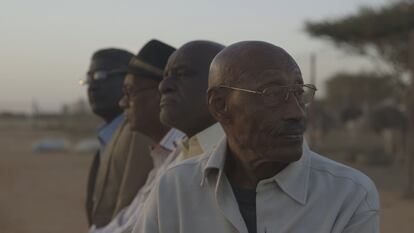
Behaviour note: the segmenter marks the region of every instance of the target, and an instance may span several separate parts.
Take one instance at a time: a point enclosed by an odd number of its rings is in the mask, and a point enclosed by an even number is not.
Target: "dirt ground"
[[[84,209],[86,179],[92,156],[88,154],[79,154],[67,152],[43,154],[35,154],[31,152],[31,144],[39,138],[48,137],[61,137],[66,135],[58,132],[35,132],[23,128],[15,130],[0,128],[0,233],[60,233],[87,232],[87,224]]]
[[[65,134],[54,131],[35,131],[25,128],[1,127],[0,123],[0,233],[60,233],[87,232],[87,226],[84,208],[85,190],[88,168],[92,158],[91,154],[79,154],[68,152],[45,154],[32,154],[30,145],[36,140],[42,137],[65,136]],[[381,198],[381,233],[414,233],[414,199],[402,198],[402,178],[403,174],[398,167],[386,168],[371,168],[356,166],[373,178],[380,192]]]

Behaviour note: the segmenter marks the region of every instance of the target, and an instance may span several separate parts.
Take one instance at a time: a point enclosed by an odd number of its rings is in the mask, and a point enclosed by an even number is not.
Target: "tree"
[[[305,29],[311,36],[327,38],[338,46],[357,53],[371,56],[380,59],[390,66],[394,77],[401,77],[402,72],[411,71],[411,85],[408,89],[406,97],[406,109],[409,114],[409,129],[408,127],[409,140],[414,140],[414,0],[407,0],[405,1],[397,1],[377,9],[364,8],[360,9],[357,13],[343,18],[332,20],[325,20],[318,22],[305,22]],[[410,159],[408,177],[410,182],[407,189],[409,195],[414,196],[414,147],[410,141],[408,151]],[[398,79],[395,79],[400,86],[405,84]]]
[[[367,8],[362,8],[355,14],[343,18],[332,20],[325,20],[318,22],[305,22],[305,29],[311,36],[327,38],[338,46],[357,53],[367,55],[381,59],[391,66],[396,73],[401,73],[408,68],[408,40],[410,32],[414,29],[414,1],[400,1],[377,9]]]
[[[330,107],[340,111],[344,108],[354,107],[360,109],[366,109],[379,104],[387,100],[393,100],[395,103],[398,98],[390,75],[382,75],[372,72],[362,72],[357,74],[343,73],[338,73],[332,76],[326,83],[326,99]]]

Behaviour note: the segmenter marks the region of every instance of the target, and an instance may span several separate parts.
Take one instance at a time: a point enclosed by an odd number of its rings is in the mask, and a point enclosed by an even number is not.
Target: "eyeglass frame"
[[[151,86],[149,87],[148,87],[137,89],[130,91],[127,88],[123,87],[123,98],[126,98],[128,102],[132,101],[133,98],[137,96],[133,94],[136,93],[142,93],[142,92],[158,88],[158,86]]]
[[[118,68],[120,69],[106,70],[99,70],[91,72],[88,72],[85,79],[81,79],[79,82],[80,85],[88,85],[93,81],[105,80],[106,79],[110,76],[120,74],[125,74],[127,73],[127,69],[123,68]],[[105,72],[105,77],[97,79],[93,77],[96,72]],[[90,74],[91,73],[93,74]]]
[[[212,88],[226,88],[228,89],[240,91],[248,93],[257,94],[263,96],[266,94],[265,91],[267,88],[261,91],[258,91],[235,87],[223,85],[220,85]],[[315,94],[317,90],[316,86],[312,84],[294,84],[292,85],[276,86],[282,88],[287,88],[295,86],[307,87],[308,88],[311,90],[313,90],[312,99],[309,103],[304,103],[305,107],[306,106],[312,102]],[[287,101],[289,97],[289,93],[295,90],[293,89],[288,89],[287,92],[286,97],[284,97],[284,101]],[[294,93],[295,98],[297,98],[297,97]]]

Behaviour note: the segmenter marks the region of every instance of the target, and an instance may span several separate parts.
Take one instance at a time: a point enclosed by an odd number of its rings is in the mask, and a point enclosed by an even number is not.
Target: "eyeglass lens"
[[[282,87],[278,86],[266,88],[263,92],[265,97],[266,102],[272,105],[277,105],[288,100],[289,97],[293,97],[290,95],[293,94],[299,102],[300,104],[304,104],[304,105],[308,104],[312,102],[315,91],[315,90],[306,86],[300,85],[296,85],[294,86],[290,86]]]

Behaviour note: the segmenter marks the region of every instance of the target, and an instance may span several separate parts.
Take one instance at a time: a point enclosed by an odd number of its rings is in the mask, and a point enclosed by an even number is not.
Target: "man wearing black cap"
[[[116,210],[111,217],[112,221],[108,224],[103,225],[96,225],[91,228],[90,232],[98,233],[109,232],[115,232],[115,230],[129,214],[128,210],[123,208],[131,203],[131,200],[137,195],[147,195],[148,187],[142,185],[152,179],[154,172],[171,151],[173,149],[168,141],[172,141],[181,135],[176,130],[172,130],[166,135],[169,130],[169,127],[162,125],[159,119],[159,115],[160,111],[159,102],[158,84],[162,79],[163,70],[169,56],[176,50],[172,47],[157,40],[150,40],[129,63],[124,83],[124,96],[119,104],[124,110],[130,128],[133,132],[134,136],[140,135],[146,139],[146,149],[142,146],[137,147],[138,143],[145,145],[141,142],[134,142],[133,147],[129,152],[127,161],[124,167],[121,189],[116,199]],[[154,167],[153,171],[148,174],[149,170]],[[133,188],[133,192],[128,190]]]
[[[87,85],[87,89],[88,99],[92,110],[95,114],[103,119],[105,123],[100,129],[98,133],[98,138],[100,143],[100,147],[95,156],[91,167],[88,182],[86,204],[87,216],[90,224],[92,223],[93,193],[95,188],[96,178],[100,164],[104,155],[104,152],[114,133],[124,120],[122,114],[122,109],[117,105],[122,96],[122,86],[127,66],[133,54],[125,50],[109,48],[96,51],[92,57],[90,66],[85,80],[82,80],[82,84]]]

